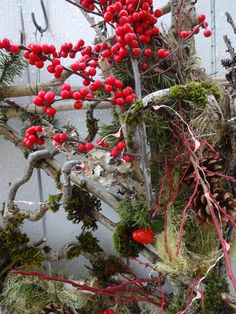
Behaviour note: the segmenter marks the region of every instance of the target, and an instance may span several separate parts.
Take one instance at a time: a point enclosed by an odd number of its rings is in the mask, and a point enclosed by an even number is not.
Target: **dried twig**
[[[229,12],[226,12],[225,14],[227,18],[227,22],[231,25],[235,34],[236,34],[236,26],[234,22],[232,17]]]

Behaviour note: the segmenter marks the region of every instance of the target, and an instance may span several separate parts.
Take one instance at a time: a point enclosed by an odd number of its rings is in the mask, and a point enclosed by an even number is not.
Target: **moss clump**
[[[55,176],[55,180],[54,178],[55,182],[56,188],[60,190],[62,189],[62,185],[60,180],[61,174],[61,169],[57,169],[59,170],[56,170]]]
[[[95,261],[91,261],[92,267],[92,271],[94,275],[101,283],[105,283],[107,286],[107,282],[111,279],[111,276],[122,273],[127,273],[126,269],[117,257],[113,256],[111,256],[105,259],[99,259]]]
[[[119,223],[116,228],[115,232],[113,234],[113,244],[114,248],[119,255],[119,256],[124,257],[137,257],[144,246],[136,242],[132,239],[132,233],[137,229],[129,225],[129,223],[123,224],[125,223]]]
[[[132,128],[134,128],[138,125],[140,124],[140,119],[143,108],[142,102],[140,101],[135,101],[132,106],[132,110],[128,110],[124,113],[122,114],[122,118],[125,124]]]
[[[0,228],[0,257],[3,261],[3,269],[6,265],[12,264],[23,265],[38,266],[42,263],[43,257],[39,249],[34,247],[29,244],[29,240],[28,236],[20,231],[20,227],[24,219],[24,215],[19,215],[17,212],[16,215],[11,219],[7,225]]]
[[[92,234],[91,232],[83,232],[80,236],[76,237],[78,241],[78,244],[72,247],[67,253],[67,257],[68,259],[72,259],[79,256],[80,254],[84,252],[94,254],[94,253],[98,253],[103,251],[101,247],[99,246],[98,241]]]
[[[222,299],[222,293],[229,293],[229,286],[226,279],[224,278],[219,278],[216,273],[214,271],[206,281],[206,287],[204,293],[205,302],[205,306],[202,311],[203,314],[232,314],[236,312],[226,304],[225,303]]]
[[[175,100],[187,100],[192,102],[198,106],[199,107],[203,107],[206,105],[207,101],[207,95],[212,94],[214,95],[217,100],[219,100],[220,99],[222,94],[218,85],[215,83],[211,81],[205,81],[201,82],[195,82],[185,85],[176,85],[170,88],[170,92],[169,95],[170,99]]]
[[[36,277],[27,277],[19,275],[9,275],[4,284],[4,289],[1,298],[1,304],[7,311],[7,313],[24,314],[40,313],[46,306],[50,306],[56,309],[60,308],[60,312],[69,313],[71,308],[76,310],[85,309],[85,313],[91,313],[90,308],[97,307],[92,305],[98,297],[95,295],[88,294],[84,292],[79,292],[73,289],[65,290],[63,284],[58,282],[43,280]],[[55,311],[55,313],[59,313],[59,311]]]
[[[91,228],[93,230],[97,229],[96,217],[95,219],[93,213],[95,210],[99,211],[101,210],[101,202],[94,196],[89,193],[86,189],[86,186],[87,185],[83,184],[79,187],[75,185],[72,188],[72,196],[68,202],[64,205],[65,210],[67,213],[67,219],[73,222],[74,223],[78,223],[82,222],[83,223],[82,230],[89,229]]]
[[[59,209],[61,204],[60,203],[60,202],[62,195],[61,193],[59,194],[53,195],[49,195],[48,198],[48,204],[50,208],[50,210],[54,211],[52,212],[57,212]]]

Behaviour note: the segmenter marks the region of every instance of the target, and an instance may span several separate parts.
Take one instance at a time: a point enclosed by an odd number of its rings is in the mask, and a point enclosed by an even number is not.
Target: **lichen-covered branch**
[[[20,187],[24,185],[25,183],[29,181],[33,173],[34,168],[37,162],[43,159],[46,159],[51,158],[51,154],[52,153],[47,150],[42,150],[31,153],[28,158],[26,169],[23,177],[19,179],[14,183],[11,186],[8,195],[4,212],[4,218],[7,218],[8,216],[11,212],[14,207],[14,201],[17,193]]]
[[[99,185],[94,183],[90,180],[86,180],[86,187],[88,191],[93,194],[100,199],[110,206],[113,210],[117,211],[119,202],[113,195],[106,191],[106,189],[102,189]],[[0,135],[2,135],[8,140],[16,145],[20,150],[25,151],[26,149],[21,140],[15,131],[6,125],[0,127]],[[46,159],[41,161],[41,167],[50,177],[56,178],[58,172],[60,168],[59,163],[53,158],[50,159]],[[108,228],[112,231],[114,231],[115,225],[112,221],[100,213],[96,212],[96,216],[99,222]],[[146,247],[142,250],[141,254],[146,258],[153,263],[158,260],[158,256]],[[79,186],[83,181],[84,183],[84,178],[80,178],[77,173],[75,174],[72,172],[70,175],[71,182]],[[42,213],[45,208],[40,213],[36,211],[35,215],[31,212],[31,221],[35,221],[32,217],[39,217]],[[52,153],[49,152],[50,154],[54,154],[54,152]],[[44,158],[50,158],[51,155],[48,157]]]
[[[70,199],[72,195],[71,184],[70,175],[72,170],[79,162],[74,160],[70,160],[70,161],[65,162],[63,166],[62,165],[61,174],[62,192],[62,198],[61,202],[62,204],[66,203]]]

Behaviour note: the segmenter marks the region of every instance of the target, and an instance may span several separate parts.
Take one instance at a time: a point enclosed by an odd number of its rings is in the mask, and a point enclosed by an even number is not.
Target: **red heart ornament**
[[[154,232],[149,228],[143,228],[141,229],[135,230],[132,235],[133,239],[137,242],[144,244],[149,244],[153,242],[154,238]]]

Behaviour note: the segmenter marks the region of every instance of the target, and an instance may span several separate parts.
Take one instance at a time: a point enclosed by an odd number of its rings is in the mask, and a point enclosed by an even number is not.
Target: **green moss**
[[[61,169],[57,169],[59,170],[56,170],[55,177],[54,181],[55,179],[56,188],[60,190],[62,189],[62,185],[60,179],[61,173]]]
[[[76,237],[78,241],[78,244],[72,247],[67,253],[67,257],[68,259],[72,259],[79,256],[80,254],[84,252],[94,254],[94,253],[98,253],[103,251],[101,247],[99,246],[98,241],[92,234],[91,232],[84,232],[79,235],[81,236]]]
[[[206,105],[207,101],[207,95],[212,94],[215,96],[216,100],[218,100],[222,97],[222,93],[219,86],[215,83],[211,81],[204,81],[202,82],[195,82],[185,85],[176,85],[170,88],[170,91],[169,96],[171,100],[187,100],[192,102],[198,106],[199,107],[203,107]]]
[[[115,250],[119,256],[124,257],[136,257],[138,256],[140,251],[143,249],[143,245],[140,244],[134,241],[132,237],[132,233],[137,229],[129,225],[129,223],[123,224],[125,223],[118,223],[118,224],[113,234],[113,246]]]
[[[128,110],[122,114],[122,118],[126,125],[127,125],[132,128],[138,127],[136,126],[140,124],[141,113],[142,113],[143,106],[141,101],[135,101],[132,106],[132,110]]]
[[[232,314],[236,312],[226,304],[222,299],[221,293],[229,293],[229,286],[227,280],[224,278],[219,278],[216,273],[214,271],[206,281],[206,287],[204,292],[205,302],[205,306],[202,311],[203,314]]]
[[[82,230],[91,228],[93,230],[97,229],[97,226],[96,219],[93,214],[94,210],[98,210],[97,211],[101,210],[101,201],[99,200],[88,192],[85,184],[83,184],[79,187],[75,185],[72,188],[72,196],[70,200],[64,205],[65,210],[67,213],[67,219],[73,222],[74,223],[78,223],[82,222],[83,223]]]
[[[59,209],[61,204],[60,203],[62,195],[61,192],[60,194],[52,195],[48,195],[48,201],[50,209],[51,210],[54,212],[57,212]]]
[[[99,259],[95,261],[91,261],[92,267],[92,271],[94,275],[101,283],[105,283],[107,286],[107,282],[111,279],[111,277],[117,274],[123,273],[127,273],[127,271],[123,264],[120,262],[119,258],[118,258],[114,256],[111,256],[105,259]]]
[[[39,249],[32,246],[29,243],[30,240],[26,234],[21,232],[20,228],[25,216],[16,213],[15,215],[9,222],[6,226],[0,228],[0,248],[1,246],[0,255],[0,259],[5,260],[7,264],[28,265],[33,266],[37,265],[38,266],[42,263],[43,257]]]

